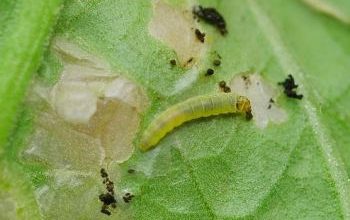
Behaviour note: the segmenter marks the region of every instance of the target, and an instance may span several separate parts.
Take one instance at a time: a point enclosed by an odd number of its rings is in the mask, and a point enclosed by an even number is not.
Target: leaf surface
[[[200,26],[210,38],[207,55],[199,65],[200,72],[191,85],[173,93],[177,83],[186,78],[189,70],[181,67],[171,68],[169,60],[176,58],[176,54],[164,44],[152,37],[148,31],[148,24],[152,17],[152,1],[112,1],[67,1],[56,30],[56,36],[65,37],[91,53],[97,54],[110,63],[115,71],[132,80],[145,89],[150,100],[150,107],[143,115],[140,131],[134,142],[136,147],[141,134],[154,117],[169,106],[193,96],[217,92],[217,83],[222,80],[229,81],[241,72],[252,70],[258,73],[275,88],[288,74],[292,74],[299,85],[298,92],[305,96],[302,100],[289,99],[281,92],[276,103],[287,111],[288,120],[280,124],[272,124],[262,129],[236,115],[219,116],[189,122],[176,129],[164,138],[154,150],[144,153],[136,149],[133,156],[118,167],[117,192],[132,192],[135,196],[130,203],[121,205],[119,215],[112,215],[115,219],[132,216],[136,219],[285,219],[350,219],[350,194],[349,190],[350,158],[349,144],[350,120],[350,82],[348,78],[350,59],[349,27],[333,18],[322,16],[300,1],[273,0],[269,1],[250,0],[246,1],[216,1],[202,0],[199,4],[214,7],[221,12],[227,23],[228,35],[223,37],[213,27],[201,22]],[[99,186],[98,172],[73,194],[65,187],[57,189],[55,183],[40,179],[34,188],[47,184],[54,193],[61,208],[52,212],[40,211],[52,218],[59,216],[61,210],[83,209],[76,215],[80,218],[98,218],[101,204],[96,200]],[[222,63],[213,76],[203,76],[214,58],[214,50],[222,56]],[[189,9],[191,5],[184,1],[171,1],[170,6]],[[57,70],[56,62],[45,62],[52,69]],[[39,167],[29,169],[29,176],[33,177]],[[49,74],[42,74],[43,79],[58,79]],[[46,172],[53,173],[56,168],[43,166]],[[21,139],[25,132],[18,131],[15,139]],[[79,206],[84,202],[88,205],[88,209]],[[126,171],[131,168],[137,172],[131,174]],[[72,171],[74,175],[80,175],[78,171]],[[68,218],[69,212],[62,215]],[[17,147],[19,153],[23,147]],[[23,162],[25,167],[30,165]]]

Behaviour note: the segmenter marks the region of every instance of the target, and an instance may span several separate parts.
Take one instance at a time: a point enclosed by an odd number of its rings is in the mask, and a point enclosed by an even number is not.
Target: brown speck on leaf
[[[195,34],[197,38],[200,42],[204,43],[205,39],[205,33],[202,33],[199,29],[195,29]]]
[[[194,15],[198,17],[208,23],[216,27],[220,32],[223,35],[227,34],[226,23],[224,19],[220,13],[214,8],[209,8],[211,7],[205,8],[201,6],[195,6],[192,11]]]

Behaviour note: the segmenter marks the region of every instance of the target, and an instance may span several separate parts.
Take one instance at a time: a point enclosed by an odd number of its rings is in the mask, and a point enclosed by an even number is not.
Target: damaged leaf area
[[[51,170],[45,174],[53,181],[37,189],[38,202],[44,215],[53,218],[60,215],[57,211],[56,201],[61,202],[62,209],[81,209],[79,205],[62,202],[67,199],[77,204],[89,202],[95,205],[97,196],[85,198],[80,194],[89,187],[88,191],[83,193],[87,195],[97,194],[101,190],[99,186],[98,171],[101,167],[114,167],[111,175],[117,175],[118,165],[111,165],[111,162],[120,163],[128,159],[135,150],[132,142],[140,124],[140,114],[147,107],[147,98],[141,89],[136,84],[122,76],[111,71],[109,66],[96,57],[84,51],[72,43],[62,38],[53,39],[52,49],[62,62],[62,71],[57,82],[52,85],[47,85],[39,80],[34,81],[31,92],[28,97],[29,105],[39,107],[34,122],[32,134],[28,138],[25,149],[22,153],[22,159],[26,162],[44,164]],[[74,193],[66,194],[67,189],[74,190]],[[70,211],[67,216],[71,215]]]
[[[314,10],[304,1],[272,0],[268,1],[164,0],[145,1],[113,0],[85,1],[71,0],[65,2],[49,48],[29,89],[22,114],[6,148],[0,176],[0,218],[11,218],[22,213],[24,219],[227,219],[348,219],[350,215],[350,157],[349,142],[350,98],[348,74],[350,67],[349,29],[338,19],[330,19]],[[145,130],[157,116],[167,109],[192,97],[216,94],[231,93],[247,96],[252,108],[253,120],[247,120],[239,114],[225,114],[189,121],[171,131],[151,151],[141,152],[138,145]],[[327,3],[342,5],[340,0]],[[194,8],[199,17],[193,16]]]
[[[138,128],[140,113],[146,108],[147,98],[139,87],[129,80],[110,71],[108,66],[103,66],[98,59],[74,49],[74,45],[62,39],[55,39],[53,47],[63,50],[67,49],[71,51],[58,51],[62,58],[63,68],[60,79],[51,87],[46,87],[37,83],[33,85],[33,95],[40,97],[47,106],[46,111],[42,111],[37,119],[38,127],[30,142],[30,147],[25,152],[42,158],[51,154],[44,150],[52,151],[52,158],[44,158],[50,163],[54,163],[55,158],[62,162],[66,167],[70,167],[66,160],[59,159],[60,156],[67,157],[73,157],[67,161],[82,163],[87,159],[88,163],[96,161],[95,165],[102,166],[105,159],[122,162],[129,158],[133,150],[132,140]],[[87,155],[91,155],[89,159],[83,158]],[[55,155],[59,149],[58,157]],[[65,155],[66,151],[71,153]],[[79,152],[74,153],[74,149]],[[81,157],[77,160],[73,159]]]
[[[176,52],[179,61],[182,66],[191,66],[200,60],[202,54],[205,50],[204,37],[197,28],[198,28],[196,23],[193,19],[191,10],[182,10],[178,8],[172,7],[161,0],[154,0],[153,3],[153,15],[152,19],[149,24],[149,32],[154,38],[158,39],[164,43]]]
[[[253,119],[257,127],[262,128],[266,127],[270,121],[274,123],[281,123],[287,120],[287,112],[277,105],[275,101],[277,97],[278,91],[274,90],[273,86],[269,85],[263,80],[259,74],[255,73],[255,74],[244,73],[236,76],[232,80],[230,84],[232,92],[248,97],[251,103],[252,109]]]

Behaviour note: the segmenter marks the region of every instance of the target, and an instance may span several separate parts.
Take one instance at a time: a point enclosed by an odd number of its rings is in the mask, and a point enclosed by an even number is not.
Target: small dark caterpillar
[[[246,97],[237,95],[232,93],[220,93],[220,94],[200,96],[193,97],[183,102],[177,104],[169,108],[156,117],[145,131],[141,139],[140,148],[144,151],[148,150],[155,146],[165,135],[176,127],[187,121],[203,117],[206,117],[214,115],[229,113],[246,113],[247,118],[251,118],[251,108],[250,101]]]

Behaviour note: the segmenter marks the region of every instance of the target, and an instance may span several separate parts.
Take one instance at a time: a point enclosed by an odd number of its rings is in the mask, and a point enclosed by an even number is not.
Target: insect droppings
[[[189,58],[189,60],[187,62],[188,64],[192,62],[193,61],[193,57]]]
[[[175,59],[171,59],[170,62],[171,65],[174,66],[176,65],[176,60]]]
[[[127,173],[128,172],[130,174],[135,173],[135,170],[133,169],[128,169]]]
[[[231,90],[229,86],[228,87],[225,81],[220,81],[219,84],[219,86],[221,90],[222,91],[226,93],[232,92],[231,91]]]
[[[156,117],[150,124],[141,137],[140,146],[141,150],[146,151],[153,147],[168,133],[176,127],[188,121],[199,118],[222,114],[233,113],[245,113],[247,118],[252,118],[250,101],[246,97],[237,95],[232,93],[220,93],[218,94],[192,97],[169,108]]]
[[[230,93],[231,92],[231,88],[227,86],[225,86],[223,90],[225,93]]]
[[[114,183],[109,179],[108,174],[104,168],[101,168],[100,172],[101,176],[103,179],[103,184],[105,184],[107,192],[99,195],[99,200],[103,203],[101,209],[101,213],[108,215],[111,215],[111,212],[109,211],[109,207],[115,208],[117,202],[114,195]]]
[[[206,75],[209,76],[214,74],[214,70],[210,68],[208,68],[206,72]]]
[[[275,101],[271,98],[270,97],[269,103],[267,109],[271,109],[272,107],[272,105]]]
[[[103,168],[101,168],[100,173],[101,173],[101,177],[104,178],[108,177],[108,175],[105,169]]]
[[[107,191],[111,193],[112,194],[114,194],[114,183],[112,181],[108,181],[106,185],[106,187]]]
[[[103,205],[109,205],[113,203],[116,203],[116,201],[113,195],[109,193],[104,193],[106,194],[100,194],[99,196],[99,200],[105,204]]]
[[[251,120],[253,117],[252,111],[250,110],[251,111],[247,111],[245,115],[246,119],[247,120]]]
[[[225,88],[226,86],[226,82],[224,81],[220,81],[219,84],[220,89],[221,88]]]
[[[217,57],[220,59],[222,59],[221,55],[216,51],[213,52],[217,55]]]
[[[200,42],[204,43],[205,39],[205,33],[202,33],[199,29],[195,29],[195,34],[197,38]]]
[[[288,97],[292,98],[301,99],[303,98],[303,95],[301,94],[297,94],[295,90],[298,86],[295,82],[293,77],[290,73],[287,78],[282,82],[279,82],[278,85],[280,85],[284,87],[284,92],[287,96]]]
[[[101,211],[101,213],[105,214],[109,216],[111,215],[111,212],[109,211],[107,206],[102,206]]]
[[[201,6],[194,6],[192,11],[195,16],[197,16],[202,19],[206,22],[217,27],[217,28],[223,36],[224,35],[227,33],[226,24],[225,20],[224,19],[220,13],[214,8],[209,8],[211,7],[205,8]]]
[[[129,203],[132,199],[134,196],[134,195],[130,193],[126,193],[123,197],[123,199],[125,203]]]
[[[213,61],[213,65],[216,66],[220,66],[221,65],[221,61],[218,59],[216,59]]]

